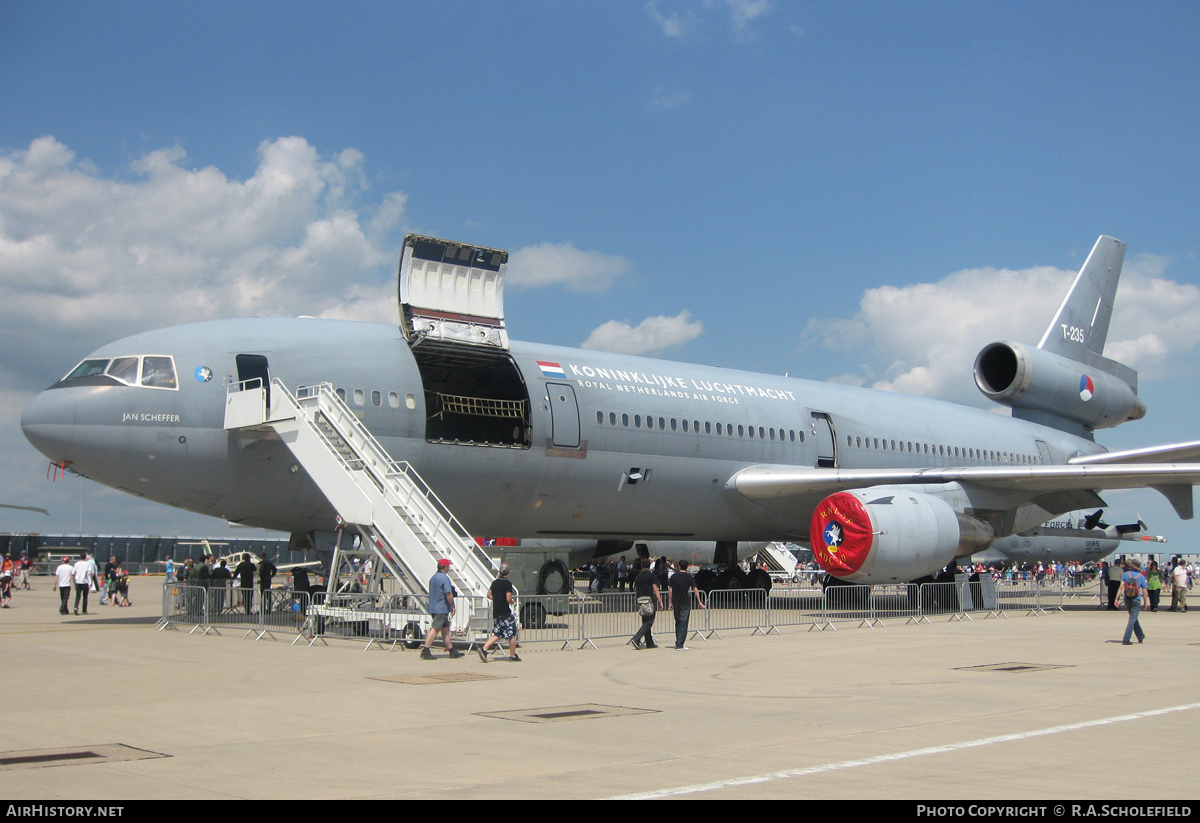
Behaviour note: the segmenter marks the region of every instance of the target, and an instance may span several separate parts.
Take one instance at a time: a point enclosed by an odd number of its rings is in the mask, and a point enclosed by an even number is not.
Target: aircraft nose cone
[[[61,462],[70,459],[69,453],[74,435],[75,419],[75,401],[72,390],[46,390],[35,397],[25,409],[21,417],[21,425],[24,435],[37,450],[55,462]]]

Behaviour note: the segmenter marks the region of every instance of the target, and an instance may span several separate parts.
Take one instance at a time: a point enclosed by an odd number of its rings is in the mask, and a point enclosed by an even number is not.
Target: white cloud
[[[852,318],[810,321],[803,335],[806,342],[831,349],[855,352],[864,358],[862,382],[875,388],[989,406],[975,388],[971,372],[976,354],[986,343],[1004,339],[1036,345],[1077,273],[1048,267],[1019,270],[986,268],[958,271],[937,282],[871,289],[864,293],[858,313]],[[1145,255],[1126,261],[1104,354],[1140,371],[1143,378],[1153,378],[1179,367],[1180,357],[1193,354],[1200,339],[1200,288],[1160,277],[1167,262],[1161,257]],[[855,382],[857,375],[842,373],[835,382]]]
[[[188,169],[184,150],[177,146],[150,152],[129,164],[133,179],[109,179],[49,135],[33,141],[27,150],[0,155],[0,299],[7,309],[3,340],[10,354],[0,368],[6,381],[40,387],[97,344],[150,328],[219,317],[298,314],[395,320],[396,312],[393,281],[398,248],[388,236],[404,220],[405,194],[386,193],[377,207],[359,205],[366,190],[361,152],[348,148],[327,159],[300,136],[262,142],[254,175],[240,182],[214,168]]]
[[[648,317],[635,327],[624,322],[612,320],[596,328],[582,344],[582,348],[637,355],[657,354],[667,349],[693,340],[703,332],[703,324],[698,320],[693,321],[689,312],[685,310],[675,317],[658,316]]]
[[[664,14],[659,9],[657,2],[649,2],[644,5],[648,13],[661,29],[664,36],[677,38],[684,35],[684,22],[680,15],[675,13]]]
[[[739,43],[750,42],[759,35],[752,25],[755,21],[769,13],[772,9],[771,3],[767,0],[725,0],[725,4],[729,12],[734,29],[735,36]]]
[[[663,86],[657,86],[650,91],[648,99],[648,103],[652,108],[666,109],[670,109],[687,102],[691,99],[691,95],[684,91],[677,91],[669,90]]]
[[[579,250],[570,242],[556,244],[544,243],[525,247],[511,253],[508,264],[507,285],[516,288],[532,288],[560,285],[572,291],[603,292],[631,271],[632,267],[624,258],[595,251]]]

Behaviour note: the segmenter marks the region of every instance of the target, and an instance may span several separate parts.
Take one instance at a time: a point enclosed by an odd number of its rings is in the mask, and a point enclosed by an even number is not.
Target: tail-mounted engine
[[[1029,348],[1013,342],[997,342],[988,345],[977,356],[974,366],[975,381],[981,392],[991,400],[1014,408],[1014,416],[1049,423],[1041,415],[1047,415],[1075,423],[1089,430],[1116,426],[1126,421],[1142,419],[1147,407],[1136,395],[1136,374],[1119,364],[1111,363],[1132,375],[1132,382],[1102,369],[1038,348]]]
[[[995,534],[988,524],[958,512],[941,498],[896,487],[873,488],[833,493],[818,505],[811,520],[810,537],[815,559],[826,572],[842,580],[864,584],[907,582],[940,571],[956,557],[966,556],[988,548]]]

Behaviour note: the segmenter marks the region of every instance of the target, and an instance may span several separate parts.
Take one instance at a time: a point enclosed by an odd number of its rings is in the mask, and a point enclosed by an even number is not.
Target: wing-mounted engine
[[[986,549],[993,540],[994,533],[990,525],[957,511],[941,498],[899,487],[878,486],[865,489],[837,492],[824,499],[817,507],[811,520],[810,537],[815,559],[827,573],[846,581],[863,584],[906,582],[938,572],[953,560]]]
[[[1127,421],[1140,419],[1146,414],[1146,406],[1136,395],[1136,373],[1112,361],[1107,361],[1111,368],[1115,365],[1129,374],[1118,376],[1098,366],[1085,363],[1039,348],[1029,348],[1017,343],[1003,341],[990,344],[979,353],[974,363],[974,379],[980,391],[991,400],[1014,408],[1014,416],[1053,426],[1053,418],[1069,421],[1089,430],[1112,427]]]

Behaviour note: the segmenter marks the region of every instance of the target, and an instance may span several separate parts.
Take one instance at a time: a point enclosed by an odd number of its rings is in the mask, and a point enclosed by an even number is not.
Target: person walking
[[[1151,560],[1146,574],[1147,584],[1147,589],[1149,597],[1149,611],[1153,612],[1157,612],[1158,610],[1163,582],[1162,579],[1162,574],[1156,561]]]
[[[649,569],[649,560],[638,558],[634,563],[634,569],[637,573],[633,582],[637,610],[642,620],[642,625],[630,640],[635,650],[644,648],[657,648],[651,631],[657,611],[663,608],[660,591],[655,574]]]
[[[74,568],[68,556],[64,556],[61,563],[55,571],[56,584],[60,598],[60,615],[69,615],[69,602],[72,582],[74,575]]]
[[[1124,571],[1122,560],[1117,560],[1108,567],[1107,575],[1108,605],[1108,610],[1117,610],[1116,600],[1121,586],[1121,582]]]
[[[1135,634],[1139,644],[1144,641],[1145,635],[1140,625],[1139,618],[1143,605],[1149,601],[1146,577],[1141,572],[1141,566],[1139,561],[1135,559],[1126,560],[1127,571],[1123,573],[1121,581],[1121,596],[1129,613],[1129,617],[1122,641],[1122,645],[1132,645],[1131,636]]]
[[[506,563],[500,563],[499,576],[491,585],[487,593],[487,598],[492,601],[493,623],[491,635],[477,651],[484,664],[488,662],[488,650],[502,639],[508,639],[510,660],[517,662],[522,661],[516,651],[518,630],[516,618],[512,610],[515,603],[515,589],[509,578],[511,567]]]
[[[676,633],[675,650],[688,650],[685,644],[687,638],[693,593],[700,608],[705,608],[700,590],[696,585],[693,577],[687,570],[689,566],[688,561],[680,559],[676,572],[670,577],[668,590],[669,598],[669,608],[673,608]]]
[[[1181,558],[1174,567],[1173,576],[1174,590],[1176,595],[1173,599],[1173,611],[1176,603],[1180,612],[1187,613],[1188,575],[1187,568]]]
[[[82,597],[83,615],[88,615],[88,600],[89,592],[95,588],[97,573],[95,563],[89,557],[87,552],[83,550],[80,554],[80,558],[74,565],[74,572],[73,576],[75,585],[74,614],[80,615],[80,602]]]
[[[450,618],[456,613],[454,588],[446,572],[452,564],[448,558],[441,558],[438,562],[438,570],[431,578],[428,586],[429,596],[428,610],[432,620],[432,625],[421,648],[420,658],[424,660],[436,659],[432,653],[431,646],[437,635],[441,633],[445,649],[451,658],[461,658],[463,653],[454,648],[450,639]]]

